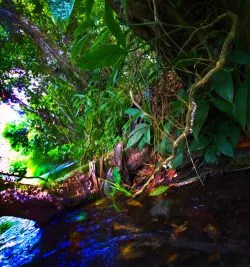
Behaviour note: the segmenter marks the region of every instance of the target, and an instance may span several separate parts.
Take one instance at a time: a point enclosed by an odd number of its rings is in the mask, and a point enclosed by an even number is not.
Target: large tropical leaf
[[[172,153],[172,142],[164,135],[162,138],[162,139],[159,145],[158,144],[159,149],[158,147],[160,153],[164,154],[167,153]]]
[[[250,76],[248,76],[242,84],[237,88],[236,87],[235,103],[233,113],[235,118],[240,125],[243,129],[246,127],[247,119],[247,115],[248,111],[247,109],[248,99],[250,96],[250,89],[249,91],[250,85]]]
[[[107,27],[105,27],[101,33],[100,32],[99,36],[92,45],[91,47],[91,51],[92,50],[99,46],[100,44],[105,43],[105,41],[110,33]]]
[[[173,169],[175,169],[181,165],[183,161],[184,157],[184,153],[182,151],[178,153],[175,158],[171,161],[171,165]]]
[[[216,152],[216,146],[214,145],[212,145],[206,148],[204,158],[207,163],[212,163],[212,164],[216,162],[217,161]]]
[[[206,120],[208,113],[209,108],[209,104],[206,100],[202,100],[197,102],[197,109],[195,115],[193,129],[193,133],[195,138],[198,139],[198,136],[200,131]]]
[[[212,98],[211,101],[212,103],[216,108],[224,113],[225,113],[230,116],[232,116],[233,106],[233,104],[229,102],[219,98]]]
[[[198,140],[194,139],[192,142],[190,146],[190,151],[197,151],[205,148],[210,144],[211,140],[211,138],[207,138],[204,136],[199,136]]]
[[[54,19],[57,20],[67,20],[70,16],[73,9],[75,0],[48,0],[48,3],[52,14]]]
[[[83,48],[85,43],[88,41],[89,35],[88,33],[85,35],[76,42],[73,46],[71,52],[72,59],[75,60],[76,58],[81,52]]]
[[[229,133],[230,133],[229,137],[228,137],[231,144],[233,148],[235,148],[239,141],[240,137],[240,129],[238,125],[234,124],[230,124],[229,127]]]
[[[127,144],[127,148],[131,147],[139,141],[145,133],[147,128],[143,127],[145,128],[142,128],[138,130],[130,137],[128,142]]]
[[[236,50],[229,52],[228,58],[230,61],[234,63],[246,65],[250,64],[250,55],[237,50]]]
[[[113,11],[110,7],[107,0],[105,0],[105,20],[107,25],[111,32],[116,38],[117,39],[119,44],[121,44],[124,48],[125,46],[125,36],[122,31],[119,25],[114,18]]]
[[[144,138],[146,143],[149,144],[150,144],[151,136],[151,132],[150,127],[148,127],[146,133],[145,131],[145,135]]]
[[[86,16],[88,22],[90,19],[91,13],[93,8],[94,2],[94,0],[86,0],[85,2]]]
[[[234,153],[233,148],[231,144],[226,138],[220,137],[218,138],[217,138],[216,142],[216,146],[218,150],[218,151],[227,156],[233,157],[234,155]]]
[[[178,55],[174,59],[171,64],[177,68],[181,68],[186,67],[193,66],[199,62],[200,58],[200,57],[197,53],[192,50],[193,51],[187,52],[183,52]]]
[[[125,53],[125,51],[118,46],[116,45],[102,45],[104,46],[100,46],[94,50],[92,50],[89,52],[85,54],[83,54],[77,63],[79,67],[86,70],[87,69],[91,70],[92,69],[96,69],[105,67],[109,67],[116,64],[121,58]]]
[[[140,130],[144,128],[144,132],[146,132],[147,129],[145,129],[149,127],[149,125],[145,123],[140,123],[136,125],[134,130],[130,133],[129,137],[130,137]]]
[[[219,95],[223,98],[230,102],[234,101],[233,100],[234,93],[233,88],[233,83],[231,71],[226,70],[222,69],[215,73],[212,78],[213,86],[213,88],[217,93]]]
[[[134,116],[138,115],[138,118],[142,113],[142,111],[136,108],[127,108],[129,109],[125,110],[125,112],[127,115]]]
[[[93,22],[91,21],[85,21],[80,24],[79,25],[75,30],[74,33],[74,38],[78,38],[76,37],[81,36],[84,34],[90,34],[89,30],[90,28],[95,26]]]

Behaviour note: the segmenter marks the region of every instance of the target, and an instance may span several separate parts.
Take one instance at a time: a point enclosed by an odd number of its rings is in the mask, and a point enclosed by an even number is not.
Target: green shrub
[[[13,161],[11,164],[9,171],[10,173],[14,173],[22,176],[25,176],[27,172],[27,162],[24,160],[16,160],[18,161]]]

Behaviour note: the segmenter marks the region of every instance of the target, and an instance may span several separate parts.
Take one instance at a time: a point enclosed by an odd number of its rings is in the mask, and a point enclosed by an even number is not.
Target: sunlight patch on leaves
[[[162,194],[168,190],[169,186],[165,185],[166,186],[160,186],[155,189],[151,191],[149,195],[152,196],[157,196],[161,194]]]

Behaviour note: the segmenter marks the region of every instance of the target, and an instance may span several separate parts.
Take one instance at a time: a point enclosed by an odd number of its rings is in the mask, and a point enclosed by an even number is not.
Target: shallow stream
[[[146,198],[139,200],[131,200],[121,197],[115,202],[121,211],[116,211],[111,200],[104,200],[82,207],[78,207],[57,217],[48,225],[42,229],[35,224],[27,220],[21,222],[17,219],[16,223],[0,235],[0,266],[52,266],[138,266],[166,266],[179,267],[186,266],[241,267],[250,266],[250,252],[249,248],[250,240],[250,216],[249,212],[250,202],[250,183],[249,174],[229,176],[222,179],[214,178],[203,186],[198,184],[175,190],[159,197]],[[6,219],[2,217],[0,221]]]

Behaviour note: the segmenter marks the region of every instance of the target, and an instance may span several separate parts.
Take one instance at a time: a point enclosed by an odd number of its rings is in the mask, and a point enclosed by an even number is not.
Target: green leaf
[[[250,64],[250,54],[247,54],[243,52],[236,50],[229,52],[228,58],[231,62],[239,64],[248,65]]]
[[[145,140],[145,135],[140,141],[138,147],[139,151],[141,151],[143,147],[144,147],[146,143]]]
[[[125,55],[125,51],[118,46],[116,45],[103,45],[81,56],[81,57],[77,63],[81,69],[96,69],[105,67],[109,67],[116,64],[121,58],[121,57]]]
[[[172,143],[170,143],[170,142],[165,135],[162,138],[159,148],[159,152],[163,154],[167,153],[171,153],[172,151]]]
[[[71,53],[72,59],[75,60],[78,55],[79,54],[80,54],[83,47],[87,40],[88,40],[89,34],[84,35],[77,43],[76,42],[72,48]]]
[[[184,102],[181,101],[177,99],[178,100],[176,100],[170,104],[171,110],[175,116],[179,117],[179,116],[183,115],[186,109],[186,107],[184,103]]]
[[[48,3],[52,14],[54,19],[57,20],[67,20],[70,16],[73,9],[75,0],[48,0]]]
[[[8,32],[0,25],[0,38],[6,38],[8,36]]]
[[[115,166],[112,173],[114,178],[114,182],[117,184],[120,184],[121,182],[121,177],[119,172],[119,168],[116,166]]]
[[[207,101],[203,100],[197,102],[197,109],[195,115],[193,129],[193,133],[195,138],[198,139],[198,137],[199,133],[207,118],[209,107],[209,103]]]
[[[150,127],[148,127],[144,135],[145,142],[150,145],[151,135]]]
[[[113,200],[113,206],[116,211],[119,212],[121,211],[117,204],[115,202],[114,198],[112,198]]]
[[[114,18],[113,14],[113,10],[110,7],[107,0],[105,0],[105,18],[106,24],[110,30],[113,35],[115,36],[118,41],[118,43],[122,45],[124,47],[126,47],[125,36],[120,28],[119,24],[118,24]]]
[[[134,133],[132,137],[130,137],[128,142],[127,144],[127,148],[131,147],[139,141],[145,132],[145,128],[143,128]]]
[[[239,126],[235,125],[236,124],[231,124],[229,127],[229,133],[230,131],[229,140],[233,148],[235,148],[239,141],[240,137],[240,130]]]
[[[220,136],[218,136],[220,137],[216,139],[216,146],[218,151],[227,156],[234,157],[234,153],[233,148],[231,144],[227,139]]]
[[[175,169],[181,165],[183,161],[184,157],[184,153],[182,152],[178,154],[177,154],[175,158],[171,161],[171,165],[173,169]]]
[[[216,146],[214,145],[212,145],[206,148],[204,158],[206,162],[212,164],[216,163],[217,159],[216,154]]]
[[[125,194],[126,196],[131,197],[132,195],[132,193],[125,188],[125,187],[121,185],[117,185],[116,188],[117,190]]]
[[[98,48],[98,45],[105,42],[105,38],[106,40],[109,35],[109,31],[106,27],[99,35],[99,36],[96,41],[95,41],[91,47],[91,50],[94,50],[97,46]]]
[[[217,125],[217,131],[216,138],[225,138],[229,137],[230,134],[229,129],[230,121],[224,120],[218,120],[214,123]],[[218,122],[219,124],[220,127],[218,127]]]
[[[149,195],[152,196],[157,196],[167,191],[169,187],[170,186],[164,185],[166,186],[160,186],[153,190],[152,191]]]
[[[150,138],[151,140],[150,132],[150,128],[148,124],[146,129],[145,127],[145,131],[143,137],[139,143],[139,147],[138,145],[139,151],[141,151],[145,144],[150,144]]]
[[[162,154],[165,154],[167,151],[167,139],[165,135],[162,137],[161,143],[156,146],[157,147],[159,151],[156,151]]]
[[[200,59],[196,52],[192,51],[191,52],[181,53],[175,58],[174,59],[171,63],[175,68],[180,68],[184,67],[193,66],[198,63]]]
[[[142,133],[145,133],[147,129],[145,129],[149,127],[149,125],[145,123],[141,123],[136,125],[134,130],[129,134],[129,138],[130,137],[136,133],[137,132],[142,130],[142,128],[144,132]]]
[[[213,88],[217,93],[219,95],[226,100],[230,102],[234,101],[233,100],[233,94],[234,92],[233,87],[233,83],[231,71],[229,71],[222,69],[224,70],[220,70],[213,75],[212,78]]]
[[[192,141],[191,145],[190,146],[190,151],[197,151],[205,148],[210,144],[211,140],[212,139],[209,139],[203,136],[199,136],[199,137],[196,141],[196,139]]]
[[[94,0],[86,0],[85,2],[86,16],[86,17],[89,22],[91,14],[93,8],[94,2]]]
[[[245,80],[239,87],[240,88],[236,88],[235,103],[233,113],[235,118],[242,128],[245,129],[247,121],[247,115],[248,109],[247,105],[248,99],[250,96],[250,89],[249,91],[250,83],[250,76],[248,76]]]
[[[89,34],[89,32],[87,32],[89,28],[94,26],[94,24],[89,21],[85,21],[83,22],[78,26],[74,32],[74,38],[77,38],[78,36],[84,34],[82,33],[86,34]]]
[[[142,111],[136,108],[127,108],[129,109],[125,110],[125,113],[130,116],[133,116],[138,115],[139,116],[142,112]]]
[[[230,116],[232,116],[233,107],[232,103],[230,103],[227,101],[223,100],[219,98],[214,98],[212,99],[211,100],[212,104],[219,110],[223,112],[224,113],[225,113]]]
[[[169,135],[172,129],[173,125],[174,124],[170,121],[168,121],[164,124],[163,128],[166,135]]]
[[[199,58],[184,58],[186,59],[182,59],[175,62],[174,67],[176,68],[180,68],[192,66],[196,65],[199,61]]]

